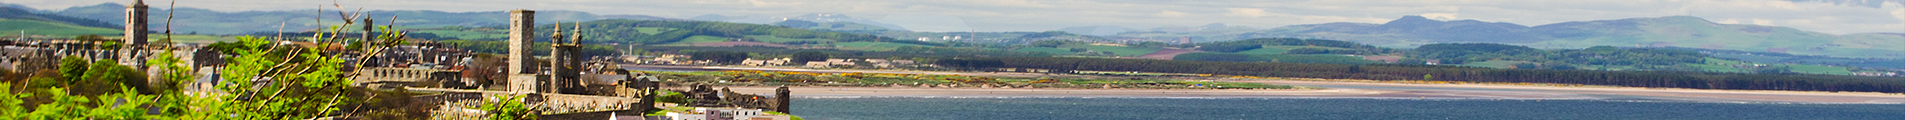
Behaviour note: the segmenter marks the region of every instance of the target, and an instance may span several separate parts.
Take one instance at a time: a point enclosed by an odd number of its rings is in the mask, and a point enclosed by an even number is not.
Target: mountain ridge
[[[1389,22],[1379,24],[1369,23],[1336,22],[1328,23],[1292,25],[1230,36],[1255,37],[1288,37],[1344,40],[1389,47],[1411,47],[1425,44],[1442,43],[1503,43],[1549,49],[1562,48],[1581,48],[1597,46],[1668,47],[1681,47],[1726,50],[1758,51],[1807,55],[1822,55],[1840,57],[1871,58],[1905,58],[1896,53],[1905,49],[1896,46],[1905,46],[1905,36],[1897,33],[1878,33],[1832,34],[1795,29],[1790,27],[1716,23],[1702,18],[1690,16],[1672,16],[1564,22],[1531,26],[1499,22],[1486,22],[1471,20],[1431,20],[1418,16],[1406,16]]]

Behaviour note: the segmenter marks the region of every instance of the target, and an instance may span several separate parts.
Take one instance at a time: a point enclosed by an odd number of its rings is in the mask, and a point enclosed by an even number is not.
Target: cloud
[[[1224,14],[1229,16],[1246,17],[1261,17],[1270,15],[1270,13],[1265,11],[1263,10],[1265,9],[1249,8],[1228,8],[1229,13]]]
[[[1715,22],[1715,23],[1728,24],[1740,24],[1741,22],[1739,20],[1735,19],[1724,19],[1726,20],[1716,21]]]
[[[1757,25],[1772,26],[1774,25],[1772,20],[1762,19],[1751,19],[1752,24]]]
[[[1458,13],[1425,13],[1419,15],[1427,18],[1439,20],[1456,20],[1460,18],[1456,17],[1460,14]]]
[[[1187,14],[1186,13],[1174,11],[1166,10],[1162,11],[1158,13],[1152,15],[1154,16],[1159,17],[1183,17]]]
[[[1905,9],[1897,9],[1890,12],[1890,14],[1895,18],[1902,21],[1905,21]]]

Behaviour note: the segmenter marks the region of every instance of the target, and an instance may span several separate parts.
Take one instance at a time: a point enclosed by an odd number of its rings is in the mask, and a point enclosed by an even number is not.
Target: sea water
[[[794,98],[791,112],[808,120],[871,120],[926,119],[986,120],[1006,119],[1043,120],[1163,119],[1447,119],[1466,120],[1489,119],[1712,119],[1719,120],[1784,119],[1877,120],[1905,120],[1905,105],[1895,104],[1805,104],[1783,103],[1733,103],[1623,100],[1547,100],[1525,99],[1518,100],[1470,99],[1298,98],[982,98],[914,97],[846,97],[842,98]]]

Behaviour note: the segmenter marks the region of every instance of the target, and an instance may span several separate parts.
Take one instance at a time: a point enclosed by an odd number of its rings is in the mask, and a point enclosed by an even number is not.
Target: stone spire
[[[569,44],[579,44],[579,41],[583,39],[582,34],[583,34],[580,29],[580,23],[582,22],[576,22],[572,31],[571,38],[569,42]]]
[[[136,69],[141,69],[145,66],[139,64],[144,62],[143,58],[140,54],[147,41],[148,28],[147,5],[143,3],[143,0],[136,0],[127,7],[125,13],[125,20],[122,47],[118,54],[120,64],[131,66]]]
[[[561,44],[565,36],[562,34],[561,25],[559,21],[558,21],[553,28],[554,32],[552,32],[551,45],[556,45]]]
[[[367,43],[372,40],[373,34],[376,34],[372,31],[374,30],[374,25],[375,25],[373,20],[369,18],[364,18],[362,22],[363,28],[362,26],[363,33],[358,41],[363,42],[367,42]]]

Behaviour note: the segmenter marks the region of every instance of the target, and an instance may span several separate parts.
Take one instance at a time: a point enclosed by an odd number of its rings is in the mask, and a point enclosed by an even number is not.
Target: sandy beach
[[[1862,92],[1843,92],[1743,90],[1719,90],[1663,88],[1609,87],[1568,87],[1525,85],[1471,84],[1422,84],[1302,80],[1254,80],[1216,80],[1223,82],[1247,82],[1271,84],[1322,87],[1327,89],[1297,90],[1214,90],[1192,89],[1041,89],[1019,88],[930,88],[908,87],[791,87],[794,96],[799,97],[1134,97],[1157,98],[1192,97],[1231,98],[1358,98],[1401,99],[1551,99],[1606,100],[1672,101],[1721,102],[1825,103],[1832,104],[1905,104],[1905,95]],[[1096,76],[1060,74],[1003,73],[873,70],[825,70],[781,68],[715,67],[681,66],[624,65],[633,68],[660,68],[683,69],[791,71],[835,73],[852,72],[879,73],[955,75],[1018,77],[1100,77]],[[744,93],[772,93],[773,87],[731,87],[733,91]]]
[[[1874,93],[1841,93],[1794,91],[1764,91],[1716,90],[1604,87],[1568,87],[1468,84],[1420,84],[1308,81],[1261,80],[1230,82],[1251,82],[1286,85],[1313,86],[1327,86],[1327,89],[1298,90],[1215,90],[1193,89],[1042,89],[1020,88],[929,88],[907,87],[789,87],[795,97],[820,98],[882,97],[1120,97],[1143,98],[1358,98],[1381,99],[1502,99],[1599,100],[1676,101],[1743,103],[1813,103],[1836,104],[1905,104],[1905,95]],[[743,93],[772,93],[774,87],[729,87],[733,91]]]

